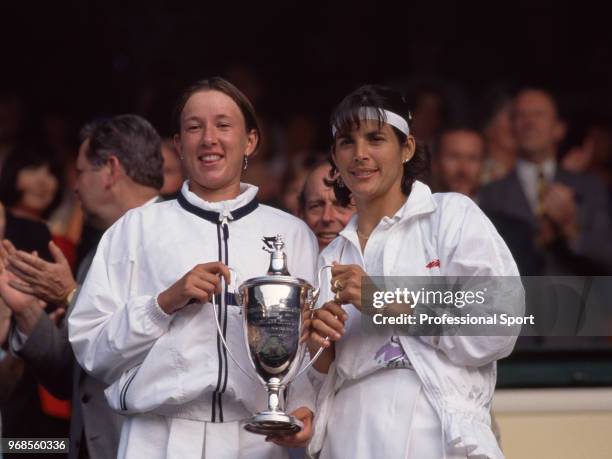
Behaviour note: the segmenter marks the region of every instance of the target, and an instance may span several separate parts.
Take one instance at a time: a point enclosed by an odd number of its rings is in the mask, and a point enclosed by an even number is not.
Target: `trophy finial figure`
[[[264,250],[271,254],[271,258],[269,268],[267,274],[270,275],[280,275],[289,276],[290,274],[287,268],[287,260],[286,255],[283,250],[285,245],[283,238],[280,233],[273,237],[263,237],[264,246],[263,249]]]

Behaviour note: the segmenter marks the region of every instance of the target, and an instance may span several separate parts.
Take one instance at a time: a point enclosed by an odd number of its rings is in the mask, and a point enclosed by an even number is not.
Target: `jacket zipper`
[[[217,353],[219,362],[217,384],[213,394],[213,402],[211,418],[212,422],[224,422],[222,396],[226,389],[228,377],[228,368],[227,351],[222,344],[220,336],[217,331]],[[218,257],[220,261],[227,265],[229,256],[228,251],[229,227],[228,225],[227,214],[221,214],[220,219],[217,225],[218,249]],[[227,285],[225,285],[223,292],[217,296],[217,304],[219,304],[218,317],[223,332],[223,336],[226,337],[227,327],[227,300],[228,292]]]

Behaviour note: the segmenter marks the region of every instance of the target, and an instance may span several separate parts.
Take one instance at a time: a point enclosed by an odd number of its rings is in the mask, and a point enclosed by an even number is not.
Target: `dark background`
[[[540,0],[525,2],[346,2],[320,3],[310,2],[152,1],[84,0],[60,2],[2,2],[0,18],[1,49],[0,90],[19,93],[25,100],[29,113],[59,112],[71,115],[78,124],[92,117],[131,111],[148,116],[164,134],[170,133],[170,109],[179,90],[187,83],[201,77],[219,74],[231,78],[253,98],[260,113],[278,122],[295,113],[303,113],[325,126],[330,109],[349,91],[366,82],[395,83],[411,88],[423,81],[442,86],[451,101],[451,115],[457,118],[469,118],[483,93],[494,85],[538,84],[556,91],[574,135],[594,119],[609,118],[612,105],[612,62],[610,18],[603,6]],[[326,143],[326,129],[319,130],[319,143]]]

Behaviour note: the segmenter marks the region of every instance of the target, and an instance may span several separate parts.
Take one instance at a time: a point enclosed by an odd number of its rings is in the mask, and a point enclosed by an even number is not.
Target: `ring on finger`
[[[340,302],[340,291],[335,292],[334,301],[339,302]]]
[[[336,279],[333,284],[334,287],[337,291],[338,292],[343,290],[343,286],[338,279]]]

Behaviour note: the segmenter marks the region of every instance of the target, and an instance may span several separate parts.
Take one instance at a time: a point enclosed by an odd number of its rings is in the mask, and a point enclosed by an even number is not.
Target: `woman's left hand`
[[[312,428],[313,412],[306,407],[301,407],[290,413],[296,418],[303,423],[303,429],[296,434],[284,436],[270,436],[266,437],[266,441],[270,441],[280,446],[292,448],[306,447],[312,436]]]
[[[331,290],[335,293],[334,301],[340,304],[353,304],[358,310],[362,311],[362,303],[361,299],[363,278],[367,277],[367,273],[358,265],[348,265],[334,264],[332,267]]]

